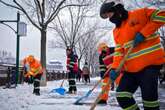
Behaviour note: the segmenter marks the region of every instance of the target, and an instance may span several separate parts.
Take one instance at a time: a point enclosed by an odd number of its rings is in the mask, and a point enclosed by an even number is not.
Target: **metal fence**
[[[3,64],[1,65],[0,66],[0,86],[5,85],[8,87],[9,86],[13,84],[16,84],[16,66],[15,65]],[[21,83],[23,80],[23,68],[21,67],[19,67],[19,73],[20,73],[18,77],[18,83]]]
[[[12,65],[7,64],[3,65],[0,65],[0,86],[4,86],[5,85],[6,87],[10,87],[11,85],[16,83],[16,72],[15,65]],[[67,78],[67,76],[66,72],[62,71],[54,71],[48,72],[48,70],[46,74],[47,76],[47,81],[59,80],[62,79]],[[24,82],[23,69],[23,67],[19,67],[18,83],[20,84]]]
[[[67,77],[67,76],[66,72],[62,71],[63,72],[59,71],[53,72],[55,71],[51,72],[47,72],[46,76],[47,74],[47,80],[50,81],[55,80],[66,79]]]

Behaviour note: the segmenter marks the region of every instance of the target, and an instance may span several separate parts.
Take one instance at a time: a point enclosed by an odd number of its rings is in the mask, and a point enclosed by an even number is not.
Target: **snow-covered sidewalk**
[[[77,99],[78,98],[86,94],[86,92],[90,90],[96,82],[99,79],[97,78],[93,78],[91,82],[91,84],[84,85],[83,83],[77,83],[78,91],[77,95],[67,95],[67,94],[63,96],[60,95],[55,93],[49,93],[52,89],[57,88],[58,88],[61,82],[61,80],[59,81],[54,81],[48,82],[46,87],[41,87],[41,96],[36,96],[32,94],[33,86],[31,85],[26,84],[18,85],[19,86],[15,89],[2,89],[2,87],[0,87],[0,110],[89,110],[90,106],[91,105],[75,105],[73,104]],[[113,91],[111,91],[109,95],[110,95],[110,98],[108,102],[108,105],[104,106],[97,106],[95,110],[121,110],[121,109],[118,105],[115,98],[115,92]],[[82,101],[87,102],[88,102],[92,103],[100,92],[100,86],[85,100]],[[164,106],[165,102],[165,89],[159,89],[160,93],[160,97],[161,105],[163,104]],[[137,92],[135,95],[137,103],[142,107],[141,99],[140,96],[140,92]],[[64,87],[67,91],[68,85],[68,84],[65,80]]]

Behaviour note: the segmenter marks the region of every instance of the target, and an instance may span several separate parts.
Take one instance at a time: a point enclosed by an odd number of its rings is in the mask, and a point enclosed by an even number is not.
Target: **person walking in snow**
[[[80,82],[82,74],[82,71],[80,67],[78,67],[78,71],[76,77],[76,81]]]
[[[33,55],[30,55],[24,59],[23,62],[23,67],[25,68],[26,74],[25,72],[24,77],[29,81],[31,81],[29,82],[34,84],[34,85],[33,94],[38,95],[40,95],[40,80],[43,73],[43,69],[40,62],[35,58],[34,57]],[[33,82],[34,79],[34,83]]]
[[[116,95],[118,103],[125,110],[140,110],[134,99],[133,95],[139,86],[142,94],[142,99],[144,110],[159,110],[158,91],[158,75],[162,64],[165,63],[165,53],[161,45],[160,41],[160,37],[158,33],[156,33],[159,28],[165,24],[165,11],[156,9],[145,8],[135,9],[137,10],[127,11],[124,6],[120,0],[110,0],[105,2],[101,5],[100,12],[100,16],[104,19],[109,18],[110,22],[115,24],[116,27],[113,31],[114,39],[116,44],[115,51],[114,59],[113,61],[112,68],[110,71],[110,77],[113,82],[116,79],[117,75],[115,70],[119,65],[123,57],[127,52],[129,48],[133,45],[134,47],[124,64],[124,73],[118,86]]]
[[[78,56],[74,55],[72,48],[68,47],[67,47],[66,51],[67,57],[67,66],[68,76],[69,88],[67,93],[70,94],[76,94],[77,90],[75,78],[76,78],[76,73],[78,72],[77,57]]]
[[[83,79],[84,77],[85,84],[90,83],[90,71],[88,65],[88,63],[86,61],[85,64],[82,70],[83,72]]]

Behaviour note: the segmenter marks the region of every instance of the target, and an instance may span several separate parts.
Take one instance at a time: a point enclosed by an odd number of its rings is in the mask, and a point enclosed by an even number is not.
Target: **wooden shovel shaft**
[[[133,48],[133,44],[129,49],[127,53],[125,55],[123,59],[120,63],[119,67],[116,69],[116,73],[119,73],[125,62],[128,56],[132,50]],[[90,109],[90,110],[94,110],[96,106],[99,101],[101,96],[105,91],[105,88],[104,90],[100,92],[100,93],[93,104],[92,105]],[[107,85],[108,85],[113,81],[109,80]]]
[[[116,69],[116,72],[119,73],[123,66],[125,62],[125,61],[130,53],[134,47],[132,45],[128,50],[123,59],[120,63],[119,67]]]
[[[91,90],[92,91],[101,83],[102,79],[100,79],[94,86]],[[105,73],[103,77],[105,77],[109,72],[111,68],[108,68]]]
[[[75,102],[77,104],[78,103],[83,99],[89,96],[89,92],[91,94],[92,91],[101,83],[102,79],[100,79],[94,86],[92,89],[87,92],[85,96],[82,97]],[[104,75],[104,76],[109,73],[109,72],[111,68],[108,68],[108,69]]]
[[[92,91],[101,83],[102,79],[100,79],[94,86],[91,90]],[[109,72],[111,68],[110,66],[106,71],[103,77],[105,77]],[[111,56],[115,55],[113,54],[109,55]]]

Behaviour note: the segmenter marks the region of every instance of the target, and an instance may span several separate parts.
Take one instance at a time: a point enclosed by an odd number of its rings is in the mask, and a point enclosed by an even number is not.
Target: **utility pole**
[[[19,50],[20,46],[20,36],[26,36],[26,24],[24,22],[20,22],[20,14],[21,13],[17,12],[17,20],[0,20],[0,24],[1,23],[7,26],[15,32],[17,36],[16,41],[16,71],[15,69],[16,73],[15,71],[16,77],[15,81],[16,79],[16,87],[18,83],[19,71],[19,54],[20,48]],[[16,30],[11,27],[10,25],[6,24],[6,22],[11,23],[9,22],[13,22],[17,23],[17,29]]]
[[[17,12],[17,34],[16,47],[16,86],[18,82],[19,70],[19,49],[20,45],[19,47],[20,43],[20,36],[18,32],[19,30],[20,14],[21,13]]]

